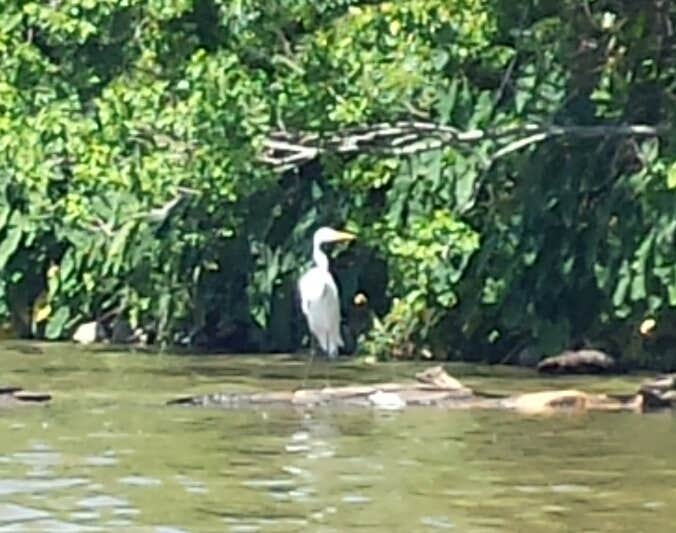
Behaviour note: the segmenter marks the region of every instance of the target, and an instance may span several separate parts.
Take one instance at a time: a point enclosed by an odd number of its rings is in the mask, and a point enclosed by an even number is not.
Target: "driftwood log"
[[[555,356],[548,357],[539,362],[537,366],[537,370],[542,373],[570,374],[571,373],[602,373],[615,371],[616,367],[614,359],[610,356],[599,350],[587,349],[579,350],[567,350]]]
[[[4,386],[0,385],[0,408],[11,407],[23,405],[48,402],[51,398],[50,394],[42,392],[35,392],[23,390],[22,388],[13,386]]]
[[[473,391],[445,372],[440,365],[416,374],[415,381],[396,383],[389,382],[367,385],[354,385],[339,387],[326,387],[319,389],[301,389],[292,391],[246,393],[221,393],[177,398],[169,401],[169,405],[186,405],[231,408],[252,408],[279,405],[287,405],[301,407],[332,406],[354,406],[387,409],[399,409],[416,406],[435,407],[449,409],[501,409],[530,414],[553,413],[563,411],[583,412],[590,411],[617,412],[621,411],[642,412],[649,409],[676,406],[676,400],[659,402],[649,401],[652,397],[644,387],[635,394],[626,396],[617,396],[589,393],[577,390],[557,390],[501,396],[490,395]]]

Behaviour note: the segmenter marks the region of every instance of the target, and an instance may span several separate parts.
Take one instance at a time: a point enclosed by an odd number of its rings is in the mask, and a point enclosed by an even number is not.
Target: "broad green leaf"
[[[492,111],[492,99],[490,91],[483,91],[480,95],[477,101],[472,119],[472,124],[476,127],[483,125],[488,119]]]
[[[119,228],[117,230],[111,242],[108,254],[109,260],[119,259],[119,256],[123,254],[129,238],[130,234],[137,224],[137,221],[128,221]]]
[[[667,173],[667,188],[670,189],[676,189],[676,162],[675,162],[670,165],[668,170]]]
[[[658,157],[659,153],[659,140],[656,138],[650,138],[642,142],[640,146],[643,160],[647,163],[652,163]]]
[[[439,91],[437,108],[440,116],[440,121],[445,124],[449,122],[450,118],[455,107],[458,89],[458,81],[454,78],[450,83],[450,85],[446,91]]]
[[[456,173],[455,190],[455,202],[459,212],[465,212],[473,206],[475,198],[475,184],[478,174],[474,168],[470,167],[466,167],[460,173]]]
[[[673,280],[671,284],[667,286],[668,300],[671,307],[676,307],[676,267],[674,267],[674,275]]]
[[[11,206],[1,203],[0,204],[0,232],[4,229],[10,217],[11,213]]]
[[[442,70],[447,63],[450,57],[449,53],[445,49],[440,49],[433,52],[432,58],[432,62],[434,66],[437,70]]]
[[[16,226],[13,226],[8,229],[4,238],[0,243],[0,270],[4,269],[6,265],[18,248],[23,236],[23,232],[21,228]]]
[[[631,281],[630,300],[634,302],[643,300],[647,296],[646,285],[646,277],[643,271],[639,273],[634,274]]]
[[[616,287],[612,296],[613,305],[618,308],[625,302],[626,296],[630,285],[631,279],[628,263],[625,261],[620,269],[619,276]]]
[[[64,333],[64,329],[70,317],[70,311],[69,307],[64,305],[65,306],[60,307],[53,313],[46,326],[45,333],[46,338],[53,340],[61,338]]]

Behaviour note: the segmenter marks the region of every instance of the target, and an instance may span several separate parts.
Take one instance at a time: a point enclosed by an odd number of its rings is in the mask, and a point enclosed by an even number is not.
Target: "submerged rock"
[[[399,410],[406,407],[406,402],[402,397],[395,393],[391,392],[384,392],[379,390],[368,396],[368,399],[376,408],[386,410]]]
[[[558,355],[546,358],[538,363],[537,370],[542,373],[598,373],[611,371],[615,369],[615,362],[613,358],[605,353],[598,350],[588,349],[582,349],[573,351],[567,350]]]
[[[51,399],[51,395],[45,392],[35,391],[19,390],[13,393],[13,397],[17,400],[25,402],[43,402],[47,401]]]
[[[643,397],[645,403],[650,407],[658,408],[663,407],[671,407],[676,406],[676,374],[660,375],[654,379],[646,381],[641,385],[640,393]]]

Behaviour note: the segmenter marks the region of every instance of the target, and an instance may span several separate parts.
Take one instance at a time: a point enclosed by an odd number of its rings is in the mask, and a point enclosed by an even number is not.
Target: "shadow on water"
[[[1,382],[53,393],[51,405],[0,411],[0,531],[136,531],[140,532],[269,531],[461,531],[465,532],[670,531],[676,519],[676,423],[673,415],[596,414],[528,417],[502,412],[455,412],[419,408],[393,413],[365,409],[307,410],[284,408],[233,411],[163,406],[166,400],[178,395],[227,390],[280,390],[297,387],[304,371],[304,359],[279,356],[250,357],[129,354],[91,351],[66,345],[40,346],[42,356],[0,349]],[[609,387],[621,391],[634,389],[637,377],[544,379],[520,369],[448,365],[449,372],[478,389],[499,393],[553,386],[576,386],[590,391]],[[423,365],[395,364],[369,367],[346,361],[325,369],[320,362],[313,366],[311,378],[321,384],[328,369],[333,382],[368,382],[406,378]]]

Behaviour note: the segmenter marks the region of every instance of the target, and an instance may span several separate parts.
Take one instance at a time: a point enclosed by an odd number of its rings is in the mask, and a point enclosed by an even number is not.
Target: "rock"
[[[155,339],[155,332],[149,329],[145,329],[138,326],[133,332],[134,342],[141,345],[146,346],[154,343]]]
[[[581,350],[571,351],[567,350],[558,355],[546,358],[537,365],[537,370],[542,373],[597,373],[611,371],[615,366],[615,362],[613,358],[601,351],[590,349],[583,349]]]
[[[398,394],[390,392],[384,392],[379,390],[374,393],[370,394],[368,398],[372,405],[379,409],[388,410],[402,410],[406,405],[406,401],[403,399]]]
[[[447,390],[470,390],[459,381],[446,373],[442,366],[434,366],[416,374],[416,379],[420,382],[434,386],[436,388]]]
[[[522,348],[517,355],[517,364],[521,366],[531,367],[535,367],[538,363],[540,356],[536,350],[531,346],[527,346]]]
[[[661,375],[652,380],[646,381],[642,384],[641,389],[647,389],[653,390],[666,391],[676,389],[676,374],[671,374],[669,375]]]
[[[671,405],[676,404],[676,390],[671,390],[664,392],[662,395],[662,399],[665,401],[670,402]]]
[[[652,380],[646,381],[642,384],[639,392],[643,397],[645,402],[648,407],[659,408],[671,407],[676,405],[676,374],[660,375]]]
[[[525,414],[545,414],[564,411],[584,412],[589,411],[628,411],[641,412],[644,408],[643,398],[638,394],[627,399],[613,398],[603,394],[591,394],[576,390],[556,390],[521,394],[509,399],[505,402],[506,406]]]
[[[72,341],[82,344],[91,344],[103,340],[106,336],[105,330],[99,322],[95,321],[91,321],[79,325],[72,336]]]
[[[116,319],[112,326],[112,330],[110,339],[111,343],[116,344],[124,344],[129,343],[135,341],[135,335],[128,321],[123,319]]]
[[[563,409],[572,410],[585,410],[587,403],[587,397],[585,393],[575,390],[561,390],[559,391],[548,391],[522,394],[513,398],[511,406],[518,411],[525,413],[540,413]]]

